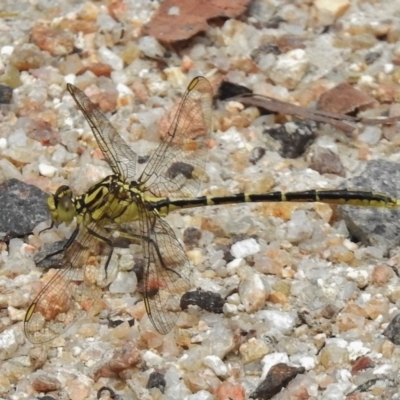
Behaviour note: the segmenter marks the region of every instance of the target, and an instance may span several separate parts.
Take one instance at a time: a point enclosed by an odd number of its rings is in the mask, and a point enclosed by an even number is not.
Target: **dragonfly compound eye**
[[[47,200],[47,204],[51,215],[52,220],[57,223],[61,223],[63,222],[67,224],[71,223],[76,213],[74,204],[72,198],[72,192],[68,186],[62,186],[56,191],[55,195],[50,196]]]

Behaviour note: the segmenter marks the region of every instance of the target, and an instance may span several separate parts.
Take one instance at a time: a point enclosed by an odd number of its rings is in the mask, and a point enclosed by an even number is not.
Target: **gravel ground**
[[[388,210],[366,210],[379,224],[358,223],[358,214],[349,224],[346,213],[336,207],[318,203],[264,203],[201,208],[172,213],[166,218],[183,242],[193,266],[192,288],[212,292],[213,305],[206,311],[194,305],[183,311],[175,329],[165,337],[156,332],[148,319],[134,272],[121,271],[96,305],[63,335],[46,344],[33,346],[24,336],[23,320],[28,307],[45,277],[42,269],[36,267],[32,257],[45,244],[68,238],[72,228],[62,226],[38,235],[50,222],[39,223],[32,235],[0,242],[0,398],[9,399],[84,399],[112,398],[127,399],[188,399],[192,400],[270,398],[282,387],[286,388],[273,399],[397,399],[400,361],[398,323],[389,324],[397,314],[400,297],[398,269],[397,212]],[[246,13],[234,20],[213,19],[204,33],[184,42],[162,45],[151,36],[141,36],[141,27],[149,21],[159,5],[157,1],[71,2],[3,0],[0,6],[0,83],[14,88],[10,104],[0,104],[0,181],[16,178],[52,194],[60,185],[67,184],[79,195],[110,172],[89,128],[66,90],[67,82],[79,86],[105,112],[118,131],[140,156],[148,155],[169,123],[161,117],[176,104],[192,77],[204,74],[216,90],[222,80],[246,86],[254,92],[306,107],[314,107],[323,92],[345,81],[375,99],[368,109],[359,106],[364,116],[399,115],[400,89],[400,2],[342,0],[305,2],[254,0]],[[209,178],[200,195],[221,195],[231,193],[347,187],[369,184],[363,189],[384,190],[400,198],[400,186],[394,178],[400,157],[398,125],[359,127],[354,134],[348,135],[329,125],[312,125],[316,136],[304,154],[292,159],[281,157],[278,142],[265,133],[266,128],[282,122],[294,124],[282,116],[262,115],[256,107],[243,108],[238,102],[215,101],[207,171]],[[267,383],[256,392],[258,385],[274,373],[282,377],[282,383]],[[350,180],[370,168],[374,170],[372,179]],[[334,155],[331,170],[323,169],[327,152]],[[377,240],[387,225],[390,238]],[[199,295],[204,303],[208,296]]]

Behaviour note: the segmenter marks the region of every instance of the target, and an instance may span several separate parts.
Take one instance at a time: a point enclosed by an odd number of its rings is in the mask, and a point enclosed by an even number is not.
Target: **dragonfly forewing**
[[[68,90],[83,113],[95,137],[98,144],[114,173],[120,176],[122,180],[134,180],[135,176],[137,155],[127,144],[105,116],[91,100],[87,97],[83,91],[72,85],[67,85]]]
[[[193,197],[197,195],[205,175],[204,169],[208,151],[207,147],[211,130],[212,102],[213,92],[209,81],[203,77],[198,77],[193,79],[184,95],[171,125],[165,137],[150,159],[139,180],[142,190],[150,192],[153,196],[160,197],[168,196],[184,198]]]

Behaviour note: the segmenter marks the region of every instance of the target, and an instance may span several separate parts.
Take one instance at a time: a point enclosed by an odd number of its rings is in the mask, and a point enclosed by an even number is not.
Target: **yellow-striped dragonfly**
[[[101,283],[111,277],[117,268],[116,245],[118,239],[123,238],[141,244],[144,263],[144,281],[143,296],[147,313],[156,330],[162,334],[169,333],[179,317],[181,296],[190,289],[190,263],[184,249],[169,224],[163,219],[169,212],[185,208],[247,202],[319,202],[360,206],[395,208],[400,206],[400,201],[382,193],[353,190],[311,190],[300,192],[272,192],[260,194],[250,194],[242,193],[221,197],[196,196],[204,175],[207,145],[211,131],[212,100],[213,94],[210,83],[203,77],[196,77],[190,83],[167,133],[151,157],[140,176],[136,177],[137,155],[127,144],[108,120],[80,89],[68,83],[68,90],[83,113],[113,173],[89,189],[85,194],[74,197],[69,187],[63,185],[47,200],[53,223],[69,223],[76,217],[77,227],[62,249],[49,255],[46,259],[61,259],[64,268],[58,269],[30,305],[25,318],[25,334],[32,343],[41,343],[51,340],[61,334],[91,307],[101,293]]]

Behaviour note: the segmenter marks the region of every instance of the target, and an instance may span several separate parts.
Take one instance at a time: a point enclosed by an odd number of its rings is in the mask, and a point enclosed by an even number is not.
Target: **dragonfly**
[[[76,228],[62,248],[48,255],[45,260],[61,262],[62,266],[49,279],[28,308],[24,322],[24,328],[27,339],[33,343],[42,343],[52,340],[63,333],[93,306],[112,277],[118,269],[117,250],[118,239],[125,239],[141,247],[144,270],[143,277],[143,300],[148,317],[156,330],[161,334],[166,334],[172,330],[180,314],[180,299],[190,288],[191,265],[184,248],[171,227],[164,218],[171,212],[187,208],[251,202],[317,202],[372,207],[396,208],[400,206],[400,200],[383,193],[368,191],[340,189],[336,190],[309,190],[298,192],[241,193],[224,196],[197,196],[205,175],[205,168],[211,131],[213,91],[210,83],[205,77],[197,76],[190,82],[169,128],[138,177],[136,175],[138,156],[93,102],[79,89],[69,83],[67,88],[92,130],[97,143],[112,171],[110,175],[91,187],[85,194],[74,196],[69,186],[61,186],[54,195],[49,196],[47,203],[53,224],[76,222]]]

